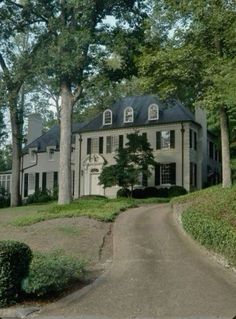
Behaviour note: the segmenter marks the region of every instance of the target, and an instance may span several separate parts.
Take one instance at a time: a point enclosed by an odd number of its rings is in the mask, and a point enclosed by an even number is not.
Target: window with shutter
[[[56,187],[58,187],[58,172],[55,171],[54,173],[53,180],[53,185],[54,189]]]
[[[35,173],[35,191],[36,193],[39,189],[39,173]]]
[[[112,152],[112,140],[111,136],[107,136],[106,141],[106,152],[107,154]]]

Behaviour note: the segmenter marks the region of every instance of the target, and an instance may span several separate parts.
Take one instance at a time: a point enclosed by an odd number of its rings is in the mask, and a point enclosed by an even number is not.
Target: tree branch
[[[82,91],[82,86],[78,85],[75,90],[73,94],[73,105],[77,104],[76,103],[79,99],[81,95]]]

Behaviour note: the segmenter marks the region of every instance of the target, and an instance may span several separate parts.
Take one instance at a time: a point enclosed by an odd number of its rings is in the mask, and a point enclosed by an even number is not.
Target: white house
[[[152,168],[152,176],[147,179],[143,178],[137,187],[151,186],[166,187],[173,185],[183,186],[187,190],[200,189],[208,182],[214,183],[220,180],[220,153],[215,142],[215,137],[208,132],[205,111],[196,108],[195,115],[191,112],[178,101],[174,99],[163,104],[156,96],[145,95],[147,96],[134,96],[123,98],[110,107],[86,124],[78,123],[73,126],[72,139],[72,160],[71,164],[72,174],[72,189],[73,197],[77,198],[83,195],[97,194],[115,197],[119,186],[108,188],[104,191],[98,179],[104,165],[115,164],[114,156],[119,147],[125,147],[127,140],[127,134],[137,131],[141,134],[146,134],[147,138],[151,145],[157,165]],[[60,154],[59,145],[59,127],[55,126],[45,134],[41,135],[41,125],[37,115],[32,115],[29,119],[29,130],[28,143],[24,150],[22,158],[21,182],[21,191],[23,199],[38,189],[52,189],[58,182],[59,158]]]

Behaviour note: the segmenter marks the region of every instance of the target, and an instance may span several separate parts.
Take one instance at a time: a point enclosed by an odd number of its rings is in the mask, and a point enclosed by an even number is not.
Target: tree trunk
[[[220,110],[220,117],[221,137],[222,158],[222,168],[223,188],[228,188],[232,186],[231,172],[230,161],[230,157],[229,136],[229,132],[228,125],[226,109],[223,105]]]
[[[59,176],[59,191],[58,204],[67,204],[71,202],[71,145],[72,123],[72,114],[73,96],[71,92],[70,86],[65,82],[61,82],[61,100],[60,123],[60,153]]]
[[[12,172],[11,193],[11,207],[18,206],[21,204],[20,189],[20,175],[21,153],[21,135],[20,128],[18,123],[18,119],[16,107],[16,103],[14,103],[15,105],[11,105],[10,112],[11,121],[12,137]]]

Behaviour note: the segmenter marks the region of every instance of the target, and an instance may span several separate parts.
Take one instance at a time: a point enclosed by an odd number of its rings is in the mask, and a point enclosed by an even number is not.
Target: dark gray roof
[[[190,121],[195,122],[195,119],[193,113],[177,100],[169,100],[164,103],[160,101],[158,97],[150,95],[143,96],[134,96],[123,98],[114,104],[111,108],[113,116],[112,125],[107,125],[103,126],[103,113],[101,113],[82,128],[78,131],[82,132],[91,131],[96,131],[108,129],[112,129],[129,127],[133,127],[147,125],[153,125],[166,123],[183,122]],[[159,107],[159,120],[148,120],[148,107],[152,104],[157,104]],[[124,123],[123,119],[124,109],[129,106],[133,107],[134,113],[134,123]]]
[[[48,131],[44,134],[42,135],[31,143],[25,146],[24,151],[25,152],[27,153],[28,149],[31,148],[37,148],[38,152],[45,152],[48,146],[56,146],[56,149],[59,150],[59,127],[60,126],[56,125],[53,127]],[[76,132],[86,124],[84,123],[74,123],[72,127],[72,133]]]

